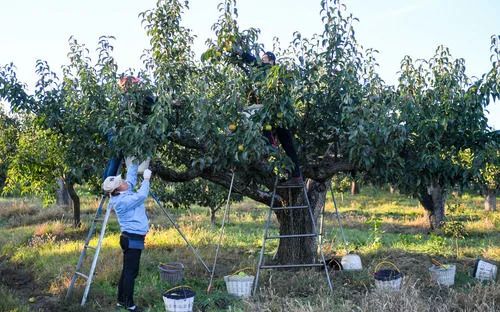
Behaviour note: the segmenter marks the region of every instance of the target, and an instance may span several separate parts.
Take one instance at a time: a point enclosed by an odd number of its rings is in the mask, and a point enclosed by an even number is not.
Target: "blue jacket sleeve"
[[[137,178],[138,164],[134,163],[128,168],[127,167],[127,172],[126,179],[129,184],[129,185],[131,188],[132,191],[135,186],[137,181]]]
[[[126,206],[129,207],[134,207],[139,204],[142,204],[146,199],[148,197],[150,185],[150,181],[148,180],[144,180],[141,184],[141,186],[137,192],[132,195],[127,197],[126,202]]]

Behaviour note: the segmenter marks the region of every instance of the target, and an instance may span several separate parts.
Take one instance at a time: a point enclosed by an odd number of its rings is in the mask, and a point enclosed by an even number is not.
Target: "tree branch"
[[[206,152],[206,147],[202,144],[196,140],[197,139],[184,132],[176,131],[168,134],[168,139],[172,142],[178,144],[187,148],[198,150],[202,152]]]
[[[354,165],[343,159],[335,158],[332,156],[325,156],[320,162],[307,164],[303,168],[303,172],[304,176],[320,182],[323,182],[330,178],[337,173],[351,171],[355,169]]]
[[[248,197],[256,201],[266,205],[270,205],[274,180],[271,175],[267,179],[263,178],[252,177],[247,170],[240,170],[242,171],[235,170],[235,177],[233,185],[233,191]],[[204,171],[201,177],[227,188],[228,190],[231,184],[232,172],[228,171],[223,173],[218,172],[218,173]],[[265,191],[258,188],[263,185],[267,186],[268,191]]]
[[[186,182],[194,179],[202,175],[202,170],[191,168],[181,172],[173,170],[164,166],[161,162],[155,161],[151,166],[154,173],[163,180],[167,182]]]

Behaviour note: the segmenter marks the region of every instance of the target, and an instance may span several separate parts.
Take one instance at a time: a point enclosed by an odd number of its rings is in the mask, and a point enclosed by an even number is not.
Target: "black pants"
[[[294,163],[294,167],[291,173],[292,177],[298,177],[301,175],[300,170],[300,165],[298,157],[293,142],[293,137],[290,130],[283,128],[277,128],[273,129],[277,136],[279,141],[281,144],[286,154]],[[271,144],[273,141],[272,132],[270,131],[263,131],[264,136],[268,139]]]
[[[120,237],[120,245],[123,251],[123,267],[118,286],[118,302],[126,307],[130,307],[134,305],[133,296],[134,290],[135,278],[138,276],[140,260],[142,250],[129,248],[129,237],[122,234]]]

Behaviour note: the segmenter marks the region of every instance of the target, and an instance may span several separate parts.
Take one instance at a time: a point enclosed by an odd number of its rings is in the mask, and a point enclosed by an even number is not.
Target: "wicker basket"
[[[160,276],[161,280],[166,281],[172,284],[174,284],[178,283],[182,281],[184,276],[184,266],[182,263],[178,262],[172,262],[174,263],[160,264],[159,266]]]
[[[236,273],[244,271],[244,269],[238,271],[231,275],[224,276],[224,279],[228,293],[242,298],[246,298],[250,296],[253,283],[255,277],[252,275],[248,275],[244,276],[236,275]]]
[[[396,291],[400,289],[403,278],[403,274],[401,272],[397,267],[397,266],[390,262],[386,261],[381,261],[375,268],[374,277],[375,281],[375,285],[377,289],[388,290],[392,290]],[[396,269],[380,269],[383,264],[389,264]]]
[[[191,312],[193,308],[194,299],[195,297],[195,293],[190,287],[186,286],[180,286],[169,290],[163,294],[163,299],[165,306],[167,312]]]
[[[432,265],[429,269],[431,275],[431,279],[436,282],[440,285],[446,286],[450,286],[454,285],[454,282],[456,270],[456,266],[454,264],[450,264],[452,265],[440,266]]]

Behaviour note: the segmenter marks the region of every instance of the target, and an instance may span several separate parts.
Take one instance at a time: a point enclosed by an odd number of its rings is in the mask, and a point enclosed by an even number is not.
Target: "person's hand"
[[[252,111],[253,110],[258,110],[262,108],[264,106],[261,104],[254,104],[252,105],[251,105],[247,107],[246,106],[246,110]]]
[[[126,157],[125,160],[126,167],[129,168],[134,163],[135,159],[134,157],[130,156],[128,157]]]
[[[152,172],[150,169],[146,169],[143,174],[144,181],[145,180],[149,180],[151,178]]]

